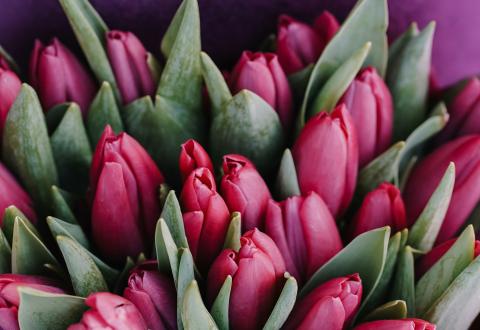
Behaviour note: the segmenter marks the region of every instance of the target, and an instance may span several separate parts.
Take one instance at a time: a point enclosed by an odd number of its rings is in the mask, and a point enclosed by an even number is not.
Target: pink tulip
[[[18,94],[20,90],[21,86],[21,81],[14,72],[10,70],[8,65],[6,61],[0,56],[0,137],[3,136],[3,129],[8,113]]]
[[[336,18],[328,11],[323,11],[315,20],[314,24],[314,28],[316,32],[320,39],[321,44],[325,47],[332,38],[333,38],[340,27],[340,25]]]
[[[354,330],[435,330],[436,326],[424,320],[411,318],[412,319],[388,320],[381,320],[364,323],[359,325],[354,328]]]
[[[179,158],[179,167],[182,177],[183,182],[189,175],[189,174],[197,168],[204,167],[208,168],[212,173],[214,172],[212,163],[210,158],[208,154],[202,146],[196,141],[191,138],[181,145],[181,150]]]

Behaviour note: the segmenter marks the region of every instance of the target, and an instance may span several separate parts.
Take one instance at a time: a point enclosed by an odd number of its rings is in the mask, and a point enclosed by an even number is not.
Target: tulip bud
[[[149,329],[155,330],[170,329],[176,329],[177,324],[176,317],[176,294],[174,285],[171,279],[167,276],[161,274],[158,270],[157,261],[149,261],[143,263],[132,271],[128,280],[128,286],[124,291],[124,297],[133,303],[138,309]]]
[[[146,95],[154,95],[155,89],[155,82],[147,62],[148,53],[141,42],[133,33],[115,30],[107,32],[106,39],[106,44],[107,52],[124,105]]]
[[[471,135],[458,138],[439,147],[417,164],[411,172],[403,194],[407,212],[407,220],[410,227],[416,220],[441,180],[450,162],[455,162],[455,182],[449,207],[437,238],[437,243],[441,243],[454,236],[464,223],[480,199],[480,135]]]
[[[314,190],[324,200],[335,218],[349,206],[355,187],[358,168],[358,151],[357,136],[352,118],[344,104],[336,107],[331,115],[321,112],[308,121],[300,133],[294,145],[292,152],[296,168],[300,190],[304,195]]]
[[[229,85],[233,92],[236,93],[244,89],[250,90],[261,97],[276,110],[281,122],[284,127],[290,127],[293,115],[292,102],[292,95],[286,75],[279,63],[276,55],[272,53],[253,53],[249,51],[244,51],[229,77]]]
[[[281,252],[286,263],[287,271],[296,278],[299,283],[303,283],[321,266],[342,249],[342,241],[335,222],[328,208],[320,197],[316,193],[312,192],[305,197],[291,197],[279,203],[270,200],[266,211],[265,228],[266,234],[272,237]]]
[[[393,104],[391,95],[386,85],[373,66],[362,70],[351,84],[339,102],[344,103],[350,112],[358,134],[359,164],[362,167],[388,148],[392,139],[393,127]]]
[[[183,217],[188,243],[193,256],[201,270],[206,271],[212,262],[222,249],[230,220],[230,213],[227,206],[222,198],[217,192],[214,177],[208,168],[202,167],[193,171],[188,177],[184,184],[181,195],[181,200],[184,212]]]
[[[334,36],[339,29],[340,25],[336,18],[328,11],[324,11],[315,19],[314,26],[315,30],[320,39],[321,44],[325,47],[328,43]]]
[[[196,141],[191,138],[181,145],[181,150],[179,158],[179,167],[183,182],[188,177],[190,173],[196,169],[201,167],[205,167],[209,169],[212,173],[214,172],[212,163],[210,158],[208,154],[202,146]]]
[[[223,167],[224,175],[221,182],[221,192],[228,207],[231,212],[240,212],[242,216],[242,229],[244,232],[256,227],[261,229],[263,228],[264,216],[268,201],[271,197],[268,187],[252,163],[245,157],[238,155],[231,154],[223,157]]]
[[[21,86],[21,82],[15,73],[9,69],[9,67],[5,60],[0,56],[0,137],[3,136],[3,129],[8,113],[18,94],[20,90]]]
[[[92,228],[93,238],[103,255],[114,262],[123,262],[126,256],[135,257],[153,242],[156,222],[160,213],[158,195],[158,188],[164,181],[163,176],[153,161],[140,144],[126,133],[121,133],[116,137],[110,126],[107,126],[97,145],[93,158],[90,174],[91,191],[93,195],[92,218]]]
[[[118,329],[141,330],[147,329],[147,325],[140,312],[134,304],[128,300],[117,295],[107,292],[98,292],[89,295],[84,303],[92,309],[85,312],[80,322],[69,326],[67,330],[92,330],[101,328],[102,329]]]
[[[334,278],[322,284],[313,290],[296,304],[284,328],[287,329],[317,329],[320,323],[323,325],[322,329],[342,329],[347,327],[359,308],[362,296],[362,285],[361,280],[358,274],[354,274],[349,276]]]
[[[379,185],[379,187],[367,194],[364,199],[360,208],[349,226],[349,238],[352,239],[365,232],[378,228],[386,226],[391,226],[393,233],[407,227],[405,206],[399,189],[395,186],[386,182]]]
[[[352,330],[404,330],[435,330],[436,326],[426,321],[419,319],[409,318],[411,319],[386,320],[380,320],[364,323],[357,326]]]
[[[50,110],[53,106],[66,102],[76,102],[80,107],[85,117],[96,90],[95,84],[89,74],[72,52],[61,43],[58,39],[54,38],[50,44],[44,46],[41,41],[36,40],[30,60],[29,72],[31,85],[36,89],[44,109],[46,111]]]

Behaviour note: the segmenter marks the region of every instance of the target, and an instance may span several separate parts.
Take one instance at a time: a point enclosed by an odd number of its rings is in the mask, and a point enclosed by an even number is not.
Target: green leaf
[[[92,293],[104,291],[108,291],[108,287],[102,274],[92,259],[83,247],[76,241],[66,236],[57,236],[56,240],[66,263],[66,264],[75,294],[84,297],[86,297]]]
[[[184,307],[185,301],[189,300],[192,297],[185,297],[187,288],[191,283],[194,279],[194,268],[193,257],[188,249],[179,249],[179,260],[177,286],[177,324],[179,329],[183,329],[184,327],[183,321],[187,318],[189,322],[190,319],[195,317],[195,315],[188,314],[184,315]],[[203,307],[203,303],[196,307],[200,310]],[[187,325],[185,325],[185,329],[191,328]]]
[[[208,312],[204,304],[196,281],[192,280],[186,289],[184,297],[182,304],[181,312],[181,316],[184,328],[184,329],[188,330],[203,329],[218,329],[212,317]]]
[[[53,330],[64,330],[70,325],[81,320],[83,313],[89,308],[84,304],[85,299],[80,297],[72,296],[64,294],[54,294],[36,290],[26,287],[22,287],[18,289],[20,297],[20,303],[18,315],[19,324],[21,329],[38,330],[42,330],[46,329]]]
[[[3,138],[3,157],[8,166],[18,175],[26,188],[34,200],[39,217],[51,208],[50,187],[57,183],[58,178],[54,160],[45,122],[42,109],[35,91],[28,84],[23,84],[20,92],[10,110],[7,117],[4,129]]]
[[[311,74],[313,70],[314,64],[310,64],[299,71],[289,75],[288,79],[291,90],[294,97],[295,103],[301,104]]]
[[[54,217],[49,216],[47,219],[47,223],[51,232],[53,237],[56,237],[60,235],[68,237],[75,240],[86,249],[89,249],[89,243],[87,238],[83,230],[78,224],[74,224],[67,222],[61,220]]]
[[[126,260],[125,264],[121,272],[118,277],[117,282],[116,280],[114,292],[120,295],[122,295],[125,287],[127,286],[128,279],[130,275],[130,271],[135,267],[135,263],[132,258],[128,256]]]
[[[51,188],[52,209],[52,214],[56,217],[65,221],[72,224],[78,224],[75,216],[71,208],[70,203],[71,202],[68,193],[53,185]]]
[[[453,162],[451,162],[446,171],[442,179],[428,201],[422,212],[417,219],[412,227],[411,226],[408,242],[414,248],[427,252],[433,247],[441,227],[449,206],[453,191],[455,180],[455,166]]]
[[[148,52],[147,53],[147,64],[153,79],[156,84],[158,84],[163,68],[161,64],[160,64],[152,53]]]
[[[278,116],[274,109],[260,97],[253,93],[247,90],[243,90],[238,93],[227,103],[225,107],[213,120],[210,132],[210,149],[213,160],[215,164],[219,164],[224,154],[235,153],[241,154],[249,158],[257,167],[261,173],[268,173],[276,169],[284,146],[284,141],[283,130]]]
[[[234,212],[231,214],[231,218],[230,222],[225,239],[224,245],[224,249],[230,249],[234,250],[238,252],[240,248],[241,228],[241,216],[240,212]]]
[[[7,239],[10,244],[12,243],[14,229],[15,223],[15,219],[18,217],[23,220],[24,224],[28,227],[29,230],[37,236],[39,236],[38,230],[36,228],[24,214],[15,206],[11,205],[5,209],[3,221],[3,231]]]
[[[100,271],[102,273],[103,277],[110,288],[114,288],[115,285],[119,276],[119,271],[116,269],[111,267],[94,255],[94,254],[87,250],[84,251],[90,256],[90,257],[94,262]]]
[[[207,86],[208,94],[211,104],[212,113],[214,117],[217,115],[232,98],[232,94],[231,94],[227,84],[222,74],[210,57],[206,53],[202,52],[201,55],[201,59],[203,78]]]
[[[219,329],[220,330],[229,330],[229,308],[230,296],[232,284],[232,276],[228,275],[225,280],[212,306],[211,311],[211,315]]]
[[[165,201],[160,217],[164,220],[167,225],[175,243],[178,248],[188,248],[188,242],[185,234],[185,230],[183,220],[182,212],[177,198],[174,190],[170,190]]]
[[[368,42],[354,52],[352,54],[348,59],[337,68],[335,72],[331,75],[315,98],[310,109],[309,118],[323,110],[327,110],[329,112],[334,108],[357,74],[365,60],[371,48],[371,42]]]
[[[475,235],[472,226],[468,226],[462,233],[451,248],[423,275],[417,283],[416,288],[416,314],[420,316],[426,313],[428,310],[444,292],[454,280],[470,263],[473,259],[474,255],[474,249]]]
[[[11,272],[11,248],[9,243],[2,230],[0,228],[0,274],[9,273]]]
[[[295,304],[298,288],[297,282],[294,277],[291,276],[287,273],[285,273],[286,280],[284,286],[278,299],[266,323],[263,328],[263,330],[271,330],[280,329],[287,319]]]
[[[301,195],[295,166],[293,158],[290,149],[286,148],[284,152],[281,160],[279,169],[277,175],[275,185],[275,189],[276,195],[279,200],[283,200],[289,197],[294,196]]]
[[[363,322],[373,321],[378,320],[402,319],[407,317],[407,304],[402,300],[395,300],[386,303],[380,306],[367,315],[362,321]]]
[[[179,262],[178,257],[178,249],[174,241],[166,223],[164,219],[160,218],[156,225],[155,238],[155,249],[158,262],[159,271],[165,273],[172,273],[175,284],[177,287],[178,266]]]
[[[411,246],[405,246],[399,254],[395,275],[393,282],[393,286],[391,290],[390,298],[395,299],[402,300],[406,303],[409,317],[415,317],[415,283],[414,262],[414,258]]]

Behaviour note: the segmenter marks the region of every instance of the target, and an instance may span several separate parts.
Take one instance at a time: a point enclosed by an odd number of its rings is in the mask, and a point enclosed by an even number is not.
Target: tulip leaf
[[[203,329],[207,330],[212,329],[218,329],[217,325],[212,317],[208,312],[204,304],[196,281],[192,280],[186,288],[182,305],[181,312],[181,316],[184,328],[184,329],[188,330]]]
[[[427,252],[433,247],[436,240],[449,206],[453,191],[455,180],[455,166],[453,162],[451,162],[440,182],[428,201],[422,212],[419,216],[410,230],[410,234],[407,242],[412,246],[420,250]]]
[[[135,266],[136,265],[132,258],[129,256],[127,256],[125,264],[122,270],[119,275],[114,288],[114,292],[120,295],[122,295],[125,287],[127,286],[129,276],[131,271]]]
[[[314,64],[310,64],[299,71],[289,75],[288,79],[291,90],[294,97],[295,103],[301,104],[310,76],[313,70]]]
[[[278,299],[265,325],[264,324],[263,330],[271,330],[280,329],[287,319],[293,308],[295,304],[298,288],[297,282],[294,277],[291,276],[287,273],[285,273],[286,280],[284,286]]]
[[[202,52],[201,55],[201,61],[203,77],[207,88],[212,110],[213,116],[216,116],[232,98],[232,95],[224,78],[222,74],[210,57],[206,53]]]
[[[241,154],[249,158],[257,167],[261,173],[268,173],[274,170],[278,165],[284,145],[284,141],[283,130],[278,116],[274,109],[260,97],[253,93],[247,90],[243,90],[238,93],[227,103],[225,107],[213,120],[210,133],[210,149],[213,160],[215,164],[219,164],[224,154],[235,153]]]
[[[57,243],[64,258],[70,277],[75,294],[79,296],[86,297],[93,293],[103,291],[108,291],[108,287],[102,274],[92,259],[86,251],[84,247],[74,240],[66,236],[56,236]]]
[[[224,245],[224,249],[231,249],[238,252],[240,248],[241,228],[241,214],[238,212],[234,212],[231,214],[231,218],[230,222],[225,239]]]
[[[367,315],[362,321],[363,322],[373,321],[378,320],[402,319],[407,317],[407,305],[405,301],[401,300],[395,300],[386,303],[378,307]]]
[[[49,216],[47,219],[47,223],[51,232],[53,237],[56,237],[60,235],[68,237],[75,240],[82,246],[87,249],[89,249],[89,243],[87,238],[83,230],[78,224],[74,224],[67,222],[61,220],[54,217]]]
[[[56,217],[71,224],[78,224],[75,216],[70,206],[68,193],[62,190],[55,185],[51,187],[52,210],[52,214]]]
[[[347,89],[357,74],[366,58],[371,48],[371,42],[366,43],[352,54],[345,62],[341,64],[329,78],[316,96],[310,108],[309,118],[310,117],[324,110],[329,112],[333,109]]]
[[[11,248],[9,243],[6,237],[1,229],[0,230],[0,274],[10,273],[11,271]]]
[[[163,68],[162,66],[151,52],[147,52],[147,59],[146,61],[152,77],[155,83],[158,84]]]
[[[390,298],[404,301],[406,303],[409,317],[413,317],[415,314],[415,283],[414,262],[414,258],[411,246],[405,246],[399,253],[397,264],[393,281],[393,286],[391,287]]]
[[[167,30],[164,35],[161,42],[160,49],[164,57],[167,58],[170,56],[170,53],[177,36],[180,26],[182,23],[185,13],[185,8],[187,5],[187,1],[182,0],[169,25]]]
[[[423,31],[418,32],[410,30],[405,32],[411,36],[401,39],[400,44],[397,44],[389,59],[389,69],[386,81],[392,94],[395,109],[394,118],[394,140],[403,139],[418,126],[426,116],[431,58],[432,44],[435,27],[435,23],[431,22]]]
[[[160,217],[164,220],[167,225],[175,243],[178,248],[188,248],[188,242],[186,237],[182,214],[180,206],[174,190],[170,190],[165,201]]]
[[[37,236],[39,236],[38,230],[36,228],[29,220],[16,206],[12,205],[5,209],[3,221],[3,231],[9,243],[12,244],[14,229],[15,224],[15,220],[17,217],[21,219],[31,232]]]
[[[444,292],[454,280],[470,263],[473,259],[474,255],[475,234],[472,226],[468,226],[462,233],[448,251],[421,277],[416,286],[416,314],[420,316],[427,312],[427,311]]]
[[[210,313],[216,324],[219,330],[229,330],[229,315],[228,317],[229,309],[230,296],[232,284],[232,276],[228,275],[225,280],[215,300],[212,305],[211,311]]]
[[[41,291],[26,287],[22,287],[18,289],[20,297],[20,304],[18,314],[18,320],[21,329],[38,330],[42,330],[46,329],[53,330],[64,330],[70,325],[81,320],[83,314],[88,308],[85,304],[85,299],[80,297],[63,294],[54,294]]]
[[[16,62],[15,61],[7,51],[0,45],[0,58],[1,58],[5,59],[11,70],[13,70],[19,77],[20,75],[20,70]]]
[[[186,291],[191,282],[194,280],[194,267],[193,258],[189,250],[183,248],[179,250],[179,260],[177,286],[177,323],[179,330],[184,328],[183,319],[184,321],[184,305],[186,300],[191,299],[191,297],[185,297]],[[203,302],[201,305],[197,306],[199,309],[203,306]],[[193,317],[193,315],[187,314],[189,317]],[[188,326],[185,326],[185,330],[189,328]]]
[[[277,175],[275,185],[275,191],[278,199],[283,200],[289,197],[294,196],[301,195],[295,166],[293,158],[290,149],[286,148],[284,152],[281,160],[279,169]]]
[[[102,274],[106,282],[110,288],[113,288],[119,276],[119,271],[116,269],[111,267],[94,255],[94,254],[87,250],[85,250],[85,251],[95,263],[98,268]]]
[[[91,145],[95,147],[103,132],[106,125],[110,125],[114,132],[117,134],[124,130],[123,124],[120,116],[120,112],[111,86],[108,82],[104,81],[95,97],[90,105],[86,120],[86,125]]]
[[[3,138],[3,157],[8,166],[18,175],[30,194],[34,200],[36,207],[40,214],[47,213],[51,206],[51,197],[49,189],[53,185],[57,183],[58,178],[52,151],[42,110],[37,96],[34,90],[28,84],[23,84],[20,92],[10,110],[5,123]]]
[[[165,273],[172,273],[175,284],[177,287],[178,265],[179,262],[178,257],[178,249],[174,241],[167,225],[164,219],[160,218],[156,225],[155,238],[155,249],[158,262],[159,271]]]

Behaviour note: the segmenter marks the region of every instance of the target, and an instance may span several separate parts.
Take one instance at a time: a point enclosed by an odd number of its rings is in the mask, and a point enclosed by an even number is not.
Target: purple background
[[[286,13],[303,20],[310,21],[324,9],[330,9],[340,20],[344,18],[356,0],[199,0],[202,23],[202,37],[203,47],[221,66],[227,66],[235,61],[242,49],[255,48],[268,33],[275,30],[276,20],[279,14]],[[396,36],[412,21],[417,21],[422,28],[430,20],[437,20],[437,30],[434,45],[434,66],[442,86],[480,71],[480,38],[478,30],[478,22],[480,15],[480,0],[389,0],[390,12],[390,36]],[[66,43],[78,51],[70,28],[56,0],[0,0],[0,43],[25,67],[35,36],[45,40],[57,35]],[[131,30],[143,40],[150,51],[157,52],[160,39],[181,0],[91,0],[94,5],[111,28]]]

